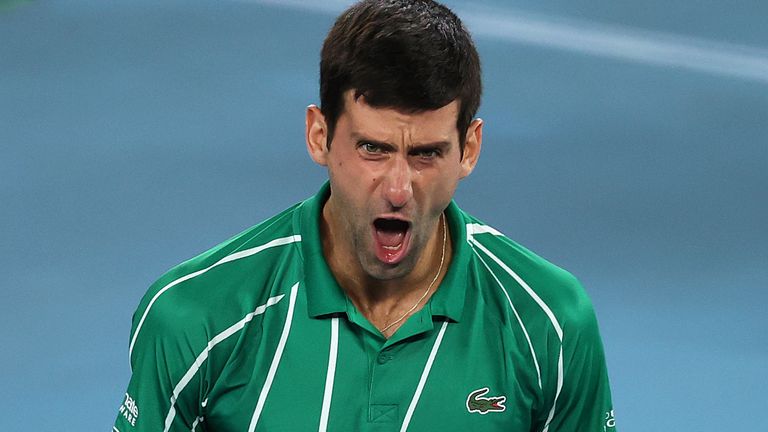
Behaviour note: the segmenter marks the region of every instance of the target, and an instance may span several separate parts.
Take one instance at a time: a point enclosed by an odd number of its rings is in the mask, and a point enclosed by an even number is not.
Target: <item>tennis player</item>
[[[311,160],[327,168],[328,180],[315,195],[169,271],[152,285],[135,312],[130,338],[132,375],[112,432],[187,431],[415,431],[600,432],[616,430],[603,352],[593,306],[575,277],[548,262],[466,212],[452,200],[459,181],[472,173],[480,156],[484,123],[475,117],[481,94],[480,62],[473,41],[457,16],[444,6],[429,0],[365,0],[350,7],[338,18],[323,44],[320,69],[320,106],[310,106],[306,113],[306,143]]]

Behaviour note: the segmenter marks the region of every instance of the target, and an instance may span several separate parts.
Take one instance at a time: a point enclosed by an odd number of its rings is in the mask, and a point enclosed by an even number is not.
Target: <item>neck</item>
[[[439,218],[427,244],[412,271],[400,278],[385,280],[376,279],[367,274],[359,263],[357,256],[350,246],[344,224],[334,217],[332,209],[326,205],[323,210],[321,225],[321,235],[325,258],[334,277],[356,307],[374,326],[383,329],[404,314],[409,315],[421,309],[436,290],[449,268],[452,252],[450,237],[443,215]],[[387,336],[395,331],[402,322],[383,333]],[[417,307],[411,310],[416,303]]]

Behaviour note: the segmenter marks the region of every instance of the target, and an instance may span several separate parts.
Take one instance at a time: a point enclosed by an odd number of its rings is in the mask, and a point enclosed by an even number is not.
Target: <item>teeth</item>
[[[402,245],[403,244],[400,244],[396,246],[388,246],[382,245],[383,248],[387,250],[390,250],[395,251],[400,249]]]

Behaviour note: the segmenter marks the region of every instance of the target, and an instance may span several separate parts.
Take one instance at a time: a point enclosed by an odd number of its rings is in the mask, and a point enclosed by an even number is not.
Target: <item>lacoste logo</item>
[[[489,392],[489,387],[484,387],[470,393],[467,398],[466,405],[469,413],[477,412],[483,415],[489,412],[503,412],[506,408],[504,404],[506,400],[506,396],[500,396],[485,398],[487,397],[482,397]]]

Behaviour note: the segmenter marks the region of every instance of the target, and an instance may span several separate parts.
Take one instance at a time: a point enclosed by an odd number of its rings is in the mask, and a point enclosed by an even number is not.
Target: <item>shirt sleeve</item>
[[[199,337],[193,335],[194,324],[189,310],[172,302],[173,298],[162,298],[155,302],[147,302],[151,289],[134,315],[131,337],[132,347],[130,351],[132,375],[119,409],[112,432],[127,432],[192,431],[202,418],[200,396],[203,392],[203,381],[199,363],[196,359],[206,347],[200,347]],[[203,428],[197,427],[198,432]]]
[[[562,359],[562,386],[556,399],[548,432],[616,432],[615,421],[603,347],[594,311],[591,303],[584,294],[575,305],[574,303],[563,320]]]

